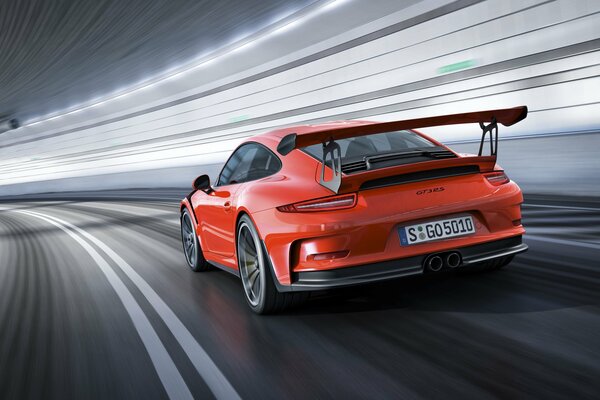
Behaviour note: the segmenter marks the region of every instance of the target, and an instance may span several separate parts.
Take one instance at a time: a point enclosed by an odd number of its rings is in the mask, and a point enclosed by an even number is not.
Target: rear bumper
[[[522,195],[518,186],[512,182],[496,187],[488,183],[482,175],[476,174],[437,180],[426,185],[442,186],[446,189],[441,192],[421,196],[416,193],[425,186],[419,182],[361,191],[356,206],[350,209],[309,213],[283,213],[275,208],[253,213],[252,217],[269,254],[277,280],[283,287],[297,283],[299,273],[352,268],[381,263],[385,266],[390,260],[405,260],[415,257],[482,244],[522,235],[526,232],[520,223]],[[402,226],[465,215],[473,216],[476,234],[422,243],[411,246],[402,246],[398,231]],[[326,260],[315,260],[314,255],[340,252],[348,251],[347,256]]]
[[[352,267],[318,271],[296,272],[292,273],[292,285],[277,285],[280,292],[320,290],[376,282],[424,273],[423,263],[428,254],[423,255]],[[461,254],[463,262],[461,266],[466,266],[520,253],[526,251],[528,246],[522,242],[522,236],[516,236],[511,238],[448,250],[457,251]]]

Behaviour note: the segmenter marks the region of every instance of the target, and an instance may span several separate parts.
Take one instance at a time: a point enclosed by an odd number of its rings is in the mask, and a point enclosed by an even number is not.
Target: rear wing
[[[482,134],[478,156],[482,155],[485,140],[489,132],[490,155],[495,157],[497,153],[498,139],[498,123],[506,126],[510,126],[526,118],[528,111],[526,105],[512,108],[473,112],[421,118],[338,128],[331,128],[299,135],[292,133],[283,137],[277,147],[279,154],[286,155],[296,149],[320,143],[323,143],[323,153],[320,184],[337,193],[341,184],[341,150],[336,140],[401,130],[470,123],[478,123],[482,130]],[[332,180],[325,180],[325,169],[328,158],[331,158],[331,165],[333,172]]]

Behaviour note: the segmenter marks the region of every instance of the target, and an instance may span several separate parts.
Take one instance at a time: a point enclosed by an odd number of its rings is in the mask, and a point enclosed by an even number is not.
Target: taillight
[[[282,212],[306,212],[327,211],[331,211],[351,208],[356,205],[357,196],[353,193],[344,195],[336,196],[298,203],[277,207],[278,210]]]
[[[500,185],[508,183],[510,181],[507,175],[502,171],[494,171],[496,172],[485,173],[484,175],[488,182],[495,186],[500,186]]]

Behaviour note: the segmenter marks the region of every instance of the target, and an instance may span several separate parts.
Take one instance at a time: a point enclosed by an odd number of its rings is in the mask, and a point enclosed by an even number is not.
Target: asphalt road
[[[138,192],[106,193],[100,201],[78,197],[40,201],[33,199],[0,203],[0,399],[232,398],[265,399],[349,398],[440,398],[596,398],[600,397],[600,206],[533,199],[523,209],[530,251],[517,257],[505,270],[488,273],[461,273],[406,279],[390,283],[318,294],[303,306],[276,317],[253,315],[244,302],[240,281],[225,272],[192,273],[186,266],[179,237],[177,197],[170,192],[143,192],[144,200],[118,200]]]

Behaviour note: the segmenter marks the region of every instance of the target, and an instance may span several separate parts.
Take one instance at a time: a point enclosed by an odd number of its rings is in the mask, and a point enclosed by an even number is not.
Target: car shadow
[[[585,279],[565,279],[560,273],[554,273],[551,269],[532,266],[525,262],[514,262],[510,266],[498,271],[457,271],[400,279],[383,283],[352,287],[326,292],[314,293],[305,304],[289,310],[284,314],[295,315],[328,314],[378,312],[386,310],[506,314],[511,313],[526,313],[600,304],[600,295],[592,282]]]

